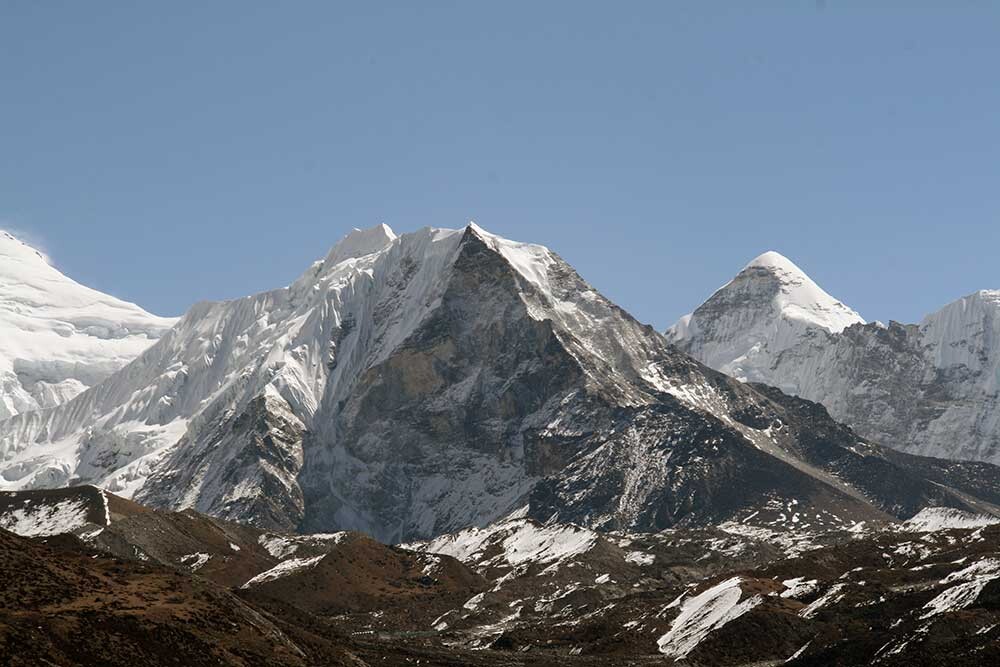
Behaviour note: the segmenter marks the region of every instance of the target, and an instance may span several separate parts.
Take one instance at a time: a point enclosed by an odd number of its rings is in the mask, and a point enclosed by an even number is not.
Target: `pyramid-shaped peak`
[[[480,235],[491,236],[496,236],[486,230],[472,219],[466,224],[466,229],[476,234]]]
[[[832,332],[838,332],[853,324],[865,322],[860,315],[827,293],[816,283],[796,264],[780,253],[771,250],[761,254],[748,263],[733,282],[721,289],[725,290],[732,285],[740,284],[748,280],[755,281],[760,274],[754,269],[764,269],[778,281],[780,289],[773,302],[776,307],[776,311],[784,317],[804,321]]]
[[[474,220],[470,220],[463,229],[464,234],[478,238],[488,243],[495,241],[502,241],[509,242],[509,241],[490,232],[478,224]]]

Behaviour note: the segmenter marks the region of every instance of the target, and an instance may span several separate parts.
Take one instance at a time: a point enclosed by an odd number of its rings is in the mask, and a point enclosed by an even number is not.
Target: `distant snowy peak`
[[[774,251],[768,251],[755,258],[728,284],[720,290],[739,289],[747,283],[758,283],[764,290],[773,291],[772,303],[778,313],[789,319],[801,321],[811,326],[822,328],[832,333],[837,333],[854,324],[866,322],[859,314],[823,290],[801,269],[789,259]]]
[[[8,233],[0,231],[0,418],[64,402],[123,366],[148,347],[175,323],[174,319],[154,316],[137,306],[81,285],[59,272],[42,253]]]
[[[856,312],[823,290],[793,262],[777,252],[769,251],[758,256],[743,268],[734,279],[719,289],[701,306],[692,313],[683,317],[666,332],[669,339],[706,364],[742,379],[763,381],[761,364],[769,364],[772,357],[795,345],[803,338],[821,333],[836,334],[855,324],[864,324],[864,319]]]
[[[797,396],[822,403],[835,418],[854,427],[860,435],[914,454],[1000,463],[1000,290],[981,290],[954,301],[924,318],[920,325],[865,323],[857,314],[821,290],[791,262],[776,253],[766,253],[753,261],[732,280],[667,332],[668,338],[680,349],[709,366],[737,378],[772,385]]]

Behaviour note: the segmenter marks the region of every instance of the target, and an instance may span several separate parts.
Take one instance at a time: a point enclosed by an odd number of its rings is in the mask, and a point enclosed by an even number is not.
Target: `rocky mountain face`
[[[299,535],[265,531],[185,511],[156,511],[90,486],[63,489],[0,493],[0,601],[0,663],[15,665],[130,665],[139,654],[148,665],[427,665],[524,666],[660,664],[730,666],[757,664],[822,665],[992,665],[1000,655],[1000,518],[947,508],[926,508],[908,521],[827,525],[799,504],[769,504],[766,517],[752,516],[707,528],[676,528],[654,533],[599,533],[573,524],[542,524],[521,515],[402,547],[388,547],[357,533]]]
[[[20,414],[0,423],[0,478],[5,489],[28,489],[91,483],[158,508],[193,510],[270,529],[314,531],[358,530],[389,543],[424,538],[492,522],[522,507],[531,520],[573,522],[598,530],[647,531],[682,525],[709,525],[796,504],[816,522],[834,524],[908,517],[929,504],[993,513],[1000,504],[1000,474],[987,464],[954,464],[898,454],[858,437],[815,404],[729,378],[696,362],[596,292],[563,260],[542,246],[511,242],[471,225],[461,230],[426,229],[399,237],[385,226],[352,233],[290,286],[233,301],[195,305],[164,337],[125,368],[61,406]],[[833,302],[806,309],[791,301],[780,308],[805,318],[846,325],[854,316]]]
[[[136,306],[76,283],[53,267],[45,256],[8,233],[0,231],[0,382],[0,419],[27,411],[54,406],[66,401],[111,375],[150,346],[172,326],[174,319],[154,316]]]
[[[866,438],[901,451],[946,458],[1000,462],[1000,291],[984,290],[965,297],[924,318],[919,325],[864,323],[860,317],[818,288],[798,267],[776,253],[768,253],[755,260],[699,307],[667,331],[667,337],[679,348],[702,362],[745,381],[767,383],[795,395],[822,403],[836,419],[850,425]]]

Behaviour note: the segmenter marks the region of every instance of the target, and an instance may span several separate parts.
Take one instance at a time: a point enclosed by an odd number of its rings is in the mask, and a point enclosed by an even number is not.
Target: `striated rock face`
[[[801,314],[818,312],[812,305],[825,302],[798,294],[789,285],[812,283],[804,274],[787,271],[777,259],[764,266],[757,260],[667,332],[667,337],[679,348],[712,367],[744,380],[769,384],[789,393],[823,403],[835,418],[852,426],[864,436],[897,449],[927,456],[1000,462],[1000,292],[984,290],[961,299],[926,317],[919,325],[864,323],[843,314],[850,311],[831,298],[820,311],[838,314],[834,318],[805,317]],[[786,302],[776,307],[779,298]]]
[[[141,494],[145,501],[156,506],[169,507],[198,506],[201,511],[217,516],[240,517],[243,521],[262,528],[279,528],[298,525],[304,514],[304,499],[296,480],[303,463],[302,441],[305,432],[304,425],[281,397],[266,389],[263,395],[251,400],[241,412],[227,419],[221,419],[206,430],[189,430],[170,451],[167,457],[146,483]],[[192,496],[178,495],[178,490],[193,490],[197,495]]]
[[[92,483],[162,509],[191,509],[272,529],[311,531],[360,530],[388,543],[423,538],[493,521],[523,507],[530,519],[572,521],[605,530],[649,530],[730,520],[771,505],[798,506],[833,523],[910,516],[928,503],[990,513],[1000,502],[996,468],[952,465],[897,454],[861,440],[814,404],[740,382],[700,365],[596,292],[557,255],[540,246],[511,242],[471,225],[462,230],[426,229],[398,237],[384,226],[352,233],[289,287],[232,301],[197,305],[161,340],[128,366],[66,404],[0,421],[0,487],[22,489]]]
[[[136,306],[76,283],[55,269],[41,253],[6,232],[0,231],[0,419],[20,413],[63,403],[112,374],[149,347],[173,325],[174,319],[154,316]]]
[[[574,450],[543,443],[536,432],[547,424],[557,407],[585,384],[582,369],[558,341],[551,324],[531,318],[521,296],[517,273],[490,244],[491,238],[470,229],[463,234],[434,308],[388,357],[363,370],[348,386],[335,387],[323,404],[307,454],[301,481],[306,496],[317,499],[306,518],[306,529],[327,529],[336,524],[368,530],[389,541],[411,535],[436,533],[443,526],[464,526],[508,511],[539,477],[559,469]],[[406,289],[412,279],[404,265],[397,278],[399,289]]]

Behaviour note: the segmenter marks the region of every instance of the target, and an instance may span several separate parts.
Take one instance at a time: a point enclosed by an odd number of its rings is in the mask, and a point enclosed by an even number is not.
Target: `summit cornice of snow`
[[[113,337],[117,334],[140,333],[160,333],[171,326],[177,319],[154,316],[132,303],[124,301],[80,284],[60,272],[44,254],[7,232],[0,230],[0,287],[7,297],[17,300],[18,308],[0,306],[4,311],[15,310],[22,313],[26,309],[53,309],[52,315],[65,314],[68,324],[75,324],[74,320],[99,320],[100,313],[86,314],[85,309],[91,308],[115,315],[114,321],[102,323],[114,328],[106,337]],[[99,331],[91,331],[95,336]]]
[[[381,251],[393,243],[398,237],[388,225],[383,223],[364,230],[355,228],[333,247],[325,259],[325,264],[329,266],[335,265],[345,260],[358,258]]]
[[[175,323],[175,319],[154,316],[137,306],[79,284],[56,269],[45,255],[6,231],[0,231],[0,418],[64,402],[123,366],[152,344]]]
[[[767,268],[790,273],[805,275],[803,271],[789,259],[777,251],[772,250],[768,250],[756,257],[747,264],[744,269],[755,267]]]
[[[19,262],[37,265],[40,262],[46,266],[50,265],[50,261],[45,254],[21,240],[12,234],[4,230],[0,230],[0,254],[4,259],[5,262]]]

